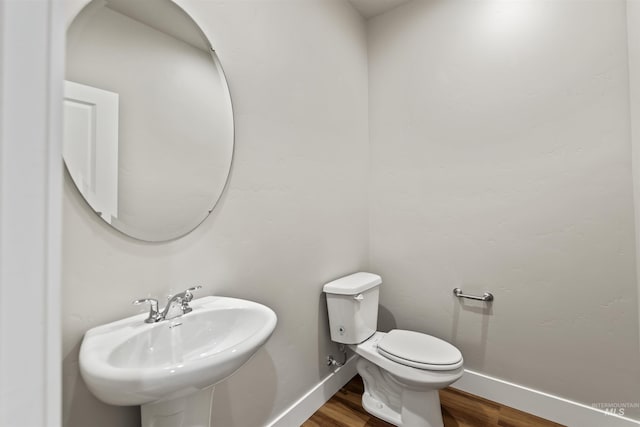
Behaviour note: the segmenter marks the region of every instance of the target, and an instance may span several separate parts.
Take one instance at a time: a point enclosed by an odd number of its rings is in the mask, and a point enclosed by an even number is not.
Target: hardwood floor
[[[451,388],[446,388],[440,392],[440,397],[445,427],[567,427],[561,425],[480,397]],[[369,414],[362,408],[361,401],[363,390],[362,379],[357,375],[304,423],[301,427],[388,427],[392,425]]]

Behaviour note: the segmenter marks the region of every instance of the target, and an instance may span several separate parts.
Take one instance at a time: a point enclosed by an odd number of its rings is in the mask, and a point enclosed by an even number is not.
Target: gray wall
[[[63,275],[64,425],[72,427],[139,426],[138,408],[117,408],[100,403],[89,393],[78,374],[78,348],[85,329],[139,312],[129,301],[149,295],[162,296],[201,282],[205,287],[200,293],[246,298],[266,304],[278,314],[278,327],[266,346],[236,374],[215,390],[214,424],[229,427],[259,426],[276,416],[329,373],[323,360],[334,348],[329,339],[326,311],[321,292],[322,283],[367,267],[368,227],[367,220],[367,68],[365,28],[362,19],[343,1],[178,1],[210,37],[226,71],[234,103],[236,126],[236,149],[230,184],[215,212],[196,230],[184,238],[165,244],[143,244],[113,231],[88,209],[68,178],[64,196]],[[67,2],[70,18],[85,1]]]
[[[640,392],[640,369],[629,110],[625,1],[473,1],[436,0],[411,2],[369,22],[370,134],[372,150],[371,230],[371,267],[384,278],[380,301],[398,327],[426,332],[450,341],[462,350],[467,368],[590,405],[599,402],[636,402]],[[450,292],[457,286],[470,293],[493,292],[496,299],[490,310],[481,304],[461,303]]]
[[[640,277],[640,262],[638,262],[638,258],[640,243],[640,77],[640,2],[636,1],[627,1],[627,20],[630,87],[630,110],[632,145],[632,159],[633,169],[635,220],[636,236],[636,267],[637,277]],[[640,283],[636,281],[639,292],[638,296],[639,318],[639,334],[640,332]]]
[[[330,345],[321,286],[325,281],[368,267],[383,276],[381,329],[394,326],[426,332],[449,340],[461,348],[468,368],[587,404],[602,402],[635,402],[640,394],[640,362],[634,237],[625,9],[623,1],[506,2],[414,1],[368,22],[369,85],[367,89],[367,43],[363,21],[342,1],[179,1],[209,35],[227,71],[235,108],[237,148],[230,186],[214,214],[189,236],[168,244],[140,244],[113,231],[91,213],[67,179],[64,204],[64,410],[66,426],[136,426],[138,410],[105,406],[92,397],[77,374],[77,350],[85,329],[135,313],[129,303],[132,298],[171,293],[198,282],[206,285],[203,293],[244,297],[270,305],[279,315],[278,329],[264,349],[246,366],[216,389],[214,420],[225,427],[264,425],[329,373],[322,364]],[[497,297],[492,309],[457,302],[450,293],[456,285],[471,293],[491,290]],[[70,1],[69,16],[86,0]],[[367,141],[367,109],[371,147]]]

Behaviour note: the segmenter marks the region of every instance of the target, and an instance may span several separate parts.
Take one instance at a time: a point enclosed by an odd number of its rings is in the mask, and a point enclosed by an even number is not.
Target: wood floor
[[[567,427],[467,393],[451,388],[446,388],[440,392],[440,397],[445,427]],[[362,379],[357,375],[304,423],[301,427],[388,427],[392,425],[369,414],[362,408],[361,401],[363,390]]]

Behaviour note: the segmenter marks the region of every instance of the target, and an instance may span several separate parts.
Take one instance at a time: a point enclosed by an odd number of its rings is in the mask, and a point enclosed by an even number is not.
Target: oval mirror
[[[116,229],[134,238],[146,241],[166,241],[182,236],[195,228],[208,216],[224,190],[232,162],[234,138],[233,115],[230,94],[221,65],[209,42],[195,22],[178,6],[170,0],[93,0],[81,11],[68,28],[67,34],[63,156],[70,176],[89,206],[106,222]]]

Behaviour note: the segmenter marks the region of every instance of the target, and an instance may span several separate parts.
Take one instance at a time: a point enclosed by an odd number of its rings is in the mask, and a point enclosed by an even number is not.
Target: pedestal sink
[[[80,372],[90,391],[101,400],[112,405],[141,405],[142,427],[209,427],[214,385],[228,377],[245,363],[268,339],[276,326],[277,318],[272,309],[257,303],[240,299],[210,296],[194,300],[191,304],[193,311],[177,318],[150,324],[144,322],[146,315],[142,314],[93,328],[85,334],[80,351]]]

